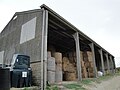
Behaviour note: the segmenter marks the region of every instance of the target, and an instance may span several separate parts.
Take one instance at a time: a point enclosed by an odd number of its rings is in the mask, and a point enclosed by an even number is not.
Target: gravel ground
[[[12,88],[9,90],[39,90],[38,87],[28,87],[26,88]]]
[[[105,81],[103,81],[99,84],[95,83],[92,83],[92,85],[85,87],[89,90],[120,90],[120,76],[114,76],[114,77]]]

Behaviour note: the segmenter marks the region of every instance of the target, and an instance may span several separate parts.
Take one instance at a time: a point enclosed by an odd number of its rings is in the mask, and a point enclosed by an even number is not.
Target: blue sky
[[[19,12],[29,10],[35,9],[39,9],[41,7],[38,7],[44,3],[51,8],[67,20],[95,41],[108,51],[115,56],[115,57],[120,57],[120,41],[119,43],[120,35],[120,0],[0,0],[0,12],[1,10],[0,17],[0,31],[3,30],[3,29],[10,19],[11,19],[15,12]],[[119,58],[117,58],[115,62],[119,63]]]

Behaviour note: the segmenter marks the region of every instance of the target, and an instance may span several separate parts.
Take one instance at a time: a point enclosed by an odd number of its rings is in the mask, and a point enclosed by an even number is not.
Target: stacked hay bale
[[[47,82],[48,80],[51,84],[55,83],[55,58],[53,57],[51,57],[51,53],[52,52],[48,51],[47,56],[48,60],[47,61]]]
[[[81,65],[82,77],[83,78],[87,78],[88,77],[87,72],[85,65],[85,63],[83,59],[84,59],[83,56],[83,52],[81,50],[80,55],[81,61],[80,59]]]
[[[69,52],[68,57],[70,58],[64,57],[63,58],[63,65],[64,79],[68,81],[73,81],[77,79],[77,73],[76,75],[77,68],[76,63],[77,65],[76,58],[76,53],[74,52]],[[92,52],[88,51],[83,51],[85,52],[80,51],[80,60],[81,58],[80,62],[81,64],[82,78],[90,78],[94,77],[94,71],[93,70],[94,66],[93,61],[93,57]],[[69,74],[69,78],[68,76]],[[74,77],[71,77],[72,76]]]
[[[94,77],[94,72],[93,67],[94,69],[93,59],[92,52],[88,51],[84,51],[86,52],[83,52],[83,58],[84,64],[86,69],[87,77],[91,78]],[[85,78],[86,78],[86,77],[85,76]]]
[[[66,81],[76,81],[77,79],[77,70],[76,53],[74,52],[70,52],[66,55],[64,55],[68,57],[63,57],[62,59],[62,53],[58,52],[55,52],[54,49],[51,53],[49,50],[48,53],[48,75],[47,73],[48,77],[48,81],[51,83],[60,82],[64,79]],[[85,52],[80,51],[80,56],[81,60],[80,61],[81,65],[82,77],[85,78],[90,78],[94,77],[94,73],[93,70],[94,66],[93,61],[92,52],[88,51],[83,51]],[[51,55],[52,52],[52,56]]]
[[[88,51],[87,50],[88,59],[89,63],[88,74],[89,77],[92,78],[94,77],[94,68],[93,70],[94,66],[93,61],[93,57],[92,52]]]
[[[51,53],[51,56],[54,57],[54,54],[56,51],[55,47],[51,45],[48,46],[48,51],[52,52]]]
[[[71,63],[69,59],[67,57],[63,57],[63,65],[64,79],[66,81],[75,81],[77,79],[76,76],[76,68],[73,63]]]
[[[54,67],[56,67],[55,74],[55,81],[57,82],[61,82],[63,77],[62,68],[62,53],[58,52],[55,52],[54,54],[56,66]]]

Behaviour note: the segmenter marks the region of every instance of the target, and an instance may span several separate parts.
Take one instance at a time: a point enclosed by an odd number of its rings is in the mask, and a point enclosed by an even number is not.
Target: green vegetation
[[[30,88],[26,87],[22,90],[30,90],[28,89]]]
[[[93,80],[91,79],[86,79],[82,80],[81,84],[82,83],[83,84],[87,84],[85,85],[91,84]]]
[[[103,81],[106,80],[107,80],[113,76],[114,75],[107,74],[109,75],[102,76],[97,79],[102,81],[103,79]]]
[[[98,83],[98,84],[102,82],[103,81],[110,79],[117,76],[120,76],[120,71],[116,71],[118,72],[113,75],[111,74],[107,74],[107,75],[96,78],[90,78],[84,79],[80,82],[67,82],[69,83],[66,82],[59,85],[61,86],[57,85],[59,84],[51,85],[49,82],[46,88],[46,90],[61,90],[59,89],[62,85],[62,88],[64,88],[64,90],[87,90],[85,88],[88,86],[93,84],[94,83]],[[32,88],[28,87],[23,87],[25,88],[21,90],[38,90],[38,87],[30,87]]]
[[[72,83],[74,84],[66,84],[63,86],[69,89],[76,90],[85,90],[85,88],[81,87],[83,86],[77,83]]]
[[[107,75],[96,78],[92,78],[84,79],[80,82],[75,82],[67,84],[69,83],[66,83],[62,84],[66,89],[75,90],[86,90],[85,87],[87,85],[92,85],[93,82],[98,83],[98,84],[101,83],[101,82],[109,79],[119,75],[120,77],[120,72],[118,72],[114,75],[110,74],[107,74]],[[59,85],[49,85],[48,87],[47,85],[47,90],[59,90],[58,86],[59,88]]]
[[[58,85],[50,85],[46,87],[46,90],[58,90],[60,89],[56,86]]]
[[[117,69],[116,72],[115,76],[116,74],[116,76],[120,76],[120,70]]]

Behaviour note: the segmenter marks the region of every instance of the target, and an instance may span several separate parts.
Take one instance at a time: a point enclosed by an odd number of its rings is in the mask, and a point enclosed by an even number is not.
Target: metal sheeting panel
[[[10,58],[12,58],[14,53],[15,53],[15,48],[14,47],[10,47],[7,51],[7,52],[4,53],[6,57],[4,60],[5,64],[10,65],[12,59]]]
[[[20,44],[21,44],[34,38],[35,38],[35,33],[36,21],[36,17],[26,23],[22,25],[21,33],[20,40]]]
[[[3,64],[4,52],[5,51],[1,51],[0,54],[0,64]]]

